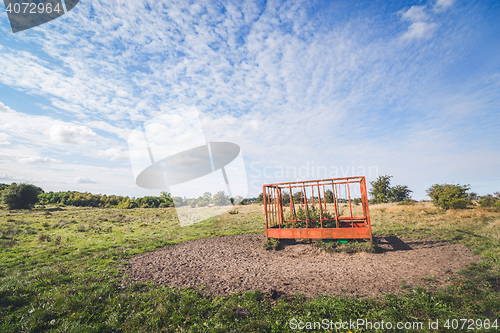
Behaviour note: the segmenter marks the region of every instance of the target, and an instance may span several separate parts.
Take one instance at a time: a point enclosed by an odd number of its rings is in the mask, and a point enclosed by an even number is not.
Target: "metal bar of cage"
[[[366,180],[364,176],[317,180],[269,184],[263,185],[263,194],[265,215],[266,237],[279,239],[286,238],[317,239],[372,239],[371,227],[366,186]],[[359,196],[354,199],[353,195]]]

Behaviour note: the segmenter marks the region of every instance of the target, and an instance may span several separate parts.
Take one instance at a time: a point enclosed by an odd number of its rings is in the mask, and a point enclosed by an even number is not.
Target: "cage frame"
[[[371,225],[365,175],[349,177],[267,184],[263,184],[263,194],[265,218],[266,239],[334,239],[338,240],[357,239],[367,239],[372,241]],[[359,183],[363,216],[353,216],[350,185]],[[343,200],[337,190],[337,185],[346,185],[347,191],[346,195],[349,209],[349,216],[339,216],[339,199]],[[314,191],[315,186],[318,192],[317,201],[320,219],[308,219],[309,207],[306,189],[311,188],[312,207],[316,207]],[[305,219],[297,219],[292,188],[301,188],[301,195],[299,205],[305,205]],[[332,186],[333,202],[333,207],[335,211],[335,218],[325,218],[323,212],[323,205],[326,216],[327,208],[325,186]],[[290,215],[294,218],[286,220],[284,215],[282,193],[283,188],[289,190],[290,202]],[[332,222],[335,221],[335,227],[324,227],[323,222]],[[305,228],[297,228],[295,224],[305,221]],[[292,228],[283,227],[291,221]],[[321,227],[312,227],[319,221]],[[321,195],[321,186],[323,190],[323,199]]]

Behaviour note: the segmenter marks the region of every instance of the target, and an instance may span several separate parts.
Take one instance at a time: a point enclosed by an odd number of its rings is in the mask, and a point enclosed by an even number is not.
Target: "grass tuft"
[[[327,243],[322,241],[318,241],[314,243],[314,246],[323,250],[326,252],[334,253],[338,253],[342,252],[350,254],[361,252],[370,253],[375,253],[377,249],[376,245],[372,242],[368,241],[359,241],[351,240],[347,243],[338,243],[334,240],[335,241]]]

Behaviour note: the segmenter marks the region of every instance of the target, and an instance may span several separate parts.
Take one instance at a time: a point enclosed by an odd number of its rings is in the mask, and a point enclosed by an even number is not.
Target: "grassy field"
[[[191,289],[177,290],[151,284],[124,285],[120,269],[130,256],[196,238],[264,232],[263,207],[257,204],[238,207],[239,214],[224,214],[201,223],[185,227],[179,226],[174,209],[88,209],[68,207],[54,208],[38,208],[31,211],[0,211],[0,331],[5,332],[281,332],[293,331],[289,320],[312,322],[327,319],[334,322],[364,319],[374,322],[423,322],[423,327],[427,329],[429,320],[439,320],[439,331],[448,331],[443,326],[447,319],[470,319],[493,322],[500,316],[500,294],[498,282],[500,275],[500,213],[477,208],[454,211],[443,211],[426,202],[412,205],[383,204],[370,206],[373,235],[391,235],[403,237],[430,238],[462,243],[484,257],[483,261],[469,267],[453,278],[452,285],[442,291],[401,285],[408,292],[399,296],[387,294],[377,299],[341,297],[321,297],[306,299],[300,295],[275,301],[258,291],[239,293],[226,297],[212,297]],[[350,330],[333,328],[326,331],[346,332]]]

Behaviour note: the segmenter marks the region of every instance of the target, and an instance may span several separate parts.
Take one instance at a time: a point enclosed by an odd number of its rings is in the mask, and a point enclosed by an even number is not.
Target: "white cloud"
[[[438,26],[439,25],[435,23],[419,22],[415,22],[410,25],[410,26],[406,32],[402,35],[402,38],[407,40],[414,39],[427,39],[431,38]]]
[[[8,113],[13,111],[7,106],[0,102],[0,112],[3,113]]]
[[[82,184],[97,184],[98,182],[92,179],[87,178],[83,177],[78,177],[76,178],[75,179],[75,183]]]
[[[9,136],[5,133],[1,133],[0,131],[0,146],[3,145],[10,145],[10,142],[8,141],[7,140]]]
[[[95,137],[96,135],[91,129],[85,126],[72,125],[64,124],[56,124],[51,127],[49,131],[50,139],[58,143],[78,144],[76,145],[84,144],[91,138]]]
[[[0,159],[3,159],[13,161],[17,161],[17,163],[26,164],[24,165],[31,164],[46,164],[56,162],[60,162],[57,160],[52,158],[39,156],[37,153],[31,154],[18,154],[17,149],[10,147],[7,149],[3,149],[0,155]]]
[[[21,156],[17,157],[18,162],[24,164],[42,164],[54,162],[57,162],[57,160],[51,158],[38,156]]]
[[[436,3],[433,8],[436,11],[443,11],[449,8],[455,1],[456,0],[437,0]]]
[[[405,21],[410,22],[408,29],[401,37],[404,40],[408,40],[417,39],[426,40],[431,38],[438,27],[440,25],[431,21],[434,19],[428,14],[426,10],[427,6],[411,6],[407,11],[402,10],[398,12],[401,16],[401,20]]]
[[[16,179],[14,178],[9,175],[4,173],[5,174],[0,174],[0,179],[5,180],[12,180]]]
[[[412,6],[411,8],[406,11],[402,11],[400,12],[402,17],[402,19],[407,20],[413,22],[424,21],[428,19],[429,18],[426,12],[425,11],[425,6]]]
[[[129,159],[129,154],[128,152],[116,147],[115,147],[104,150],[98,150],[96,155],[101,158],[108,159],[112,161],[128,161]]]

